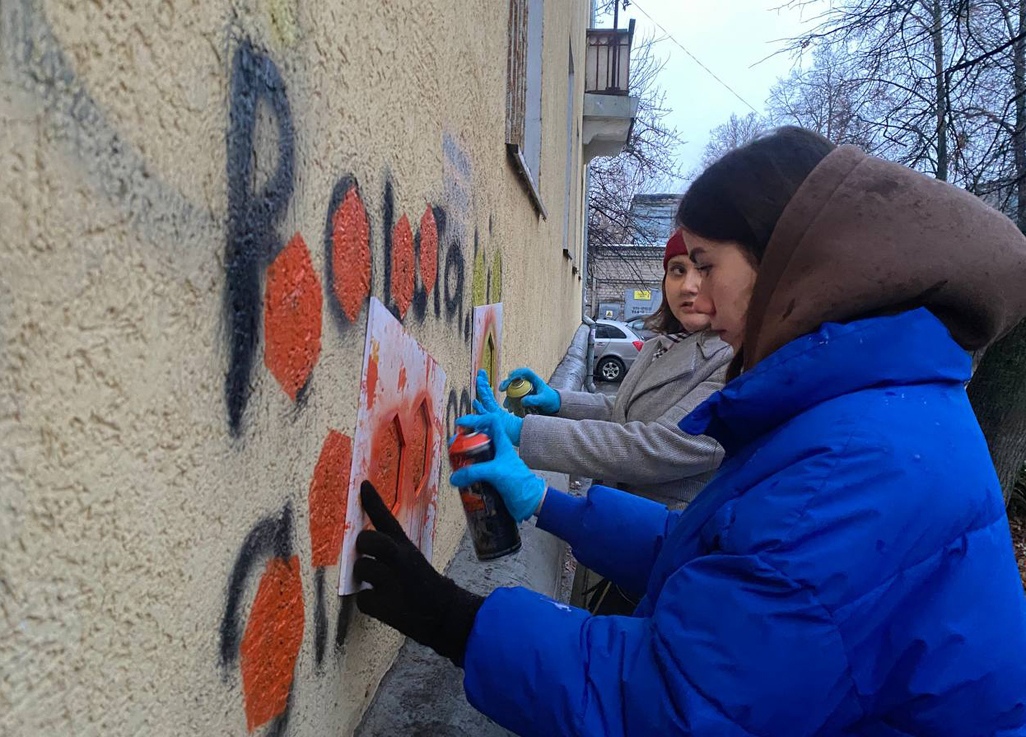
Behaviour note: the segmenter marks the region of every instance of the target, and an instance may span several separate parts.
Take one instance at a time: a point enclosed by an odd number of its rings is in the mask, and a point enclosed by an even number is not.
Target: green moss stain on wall
[[[502,256],[501,251],[497,250],[493,256],[492,267],[489,277],[489,292],[491,299],[490,301],[496,303],[502,301]]]
[[[473,306],[479,306],[487,303],[487,278],[485,261],[485,257],[483,251],[479,251],[475,257],[472,281],[472,302]]]

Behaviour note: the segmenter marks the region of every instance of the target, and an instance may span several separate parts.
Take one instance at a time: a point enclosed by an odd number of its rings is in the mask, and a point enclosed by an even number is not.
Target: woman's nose
[[[713,302],[704,291],[699,290],[693,302],[693,308],[696,313],[707,315],[713,315],[715,311]]]

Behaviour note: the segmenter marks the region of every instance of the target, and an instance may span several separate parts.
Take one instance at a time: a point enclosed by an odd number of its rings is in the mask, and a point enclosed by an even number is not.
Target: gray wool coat
[[[723,459],[723,449],[711,438],[686,434],[677,427],[680,420],[724,385],[726,371],[733,354],[731,348],[710,331],[687,336],[656,359],[661,337],[648,340],[618,390],[615,400],[603,394],[560,391],[561,406],[557,416],[527,415],[521,431],[520,456],[533,469],[574,474],[602,481],[675,508],[686,506],[708,482]]]

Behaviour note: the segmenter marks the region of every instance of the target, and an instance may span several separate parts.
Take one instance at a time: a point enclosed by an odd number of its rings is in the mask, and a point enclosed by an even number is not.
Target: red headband
[[[663,263],[665,272],[667,269],[669,260],[675,256],[682,255],[688,255],[688,250],[680,229],[677,229],[671,236],[666,245]]]

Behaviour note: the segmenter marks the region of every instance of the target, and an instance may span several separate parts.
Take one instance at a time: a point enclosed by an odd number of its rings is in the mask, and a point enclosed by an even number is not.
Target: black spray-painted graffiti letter
[[[227,273],[225,303],[229,359],[225,393],[231,431],[237,435],[251,390],[250,381],[259,332],[261,299],[260,288],[262,271],[284,245],[275,229],[285,214],[293,192],[294,134],[291,112],[281,74],[272,60],[247,41],[242,41],[234,56],[230,93],[229,123],[227,133],[228,234],[225,257]],[[258,111],[262,100],[269,108],[277,124],[277,167],[259,192],[255,190],[255,139]]]

